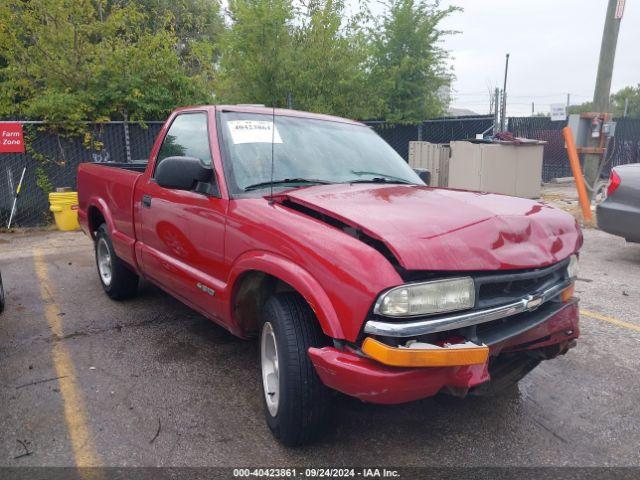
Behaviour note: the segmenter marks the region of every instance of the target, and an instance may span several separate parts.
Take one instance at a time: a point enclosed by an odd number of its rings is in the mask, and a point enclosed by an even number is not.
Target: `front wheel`
[[[115,253],[107,228],[106,224],[102,224],[98,229],[96,233],[95,246],[95,252],[96,262],[100,280],[103,288],[109,297],[115,300],[120,300],[133,297],[137,292],[139,278]]]
[[[307,352],[310,347],[320,347],[326,345],[326,340],[311,309],[302,297],[294,293],[283,293],[272,296],[267,302],[263,311],[260,338],[260,361],[264,406],[267,423],[274,436],[287,446],[297,446],[311,442],[321,433],[329,406],[330,392],[322,383],[315,370]]]

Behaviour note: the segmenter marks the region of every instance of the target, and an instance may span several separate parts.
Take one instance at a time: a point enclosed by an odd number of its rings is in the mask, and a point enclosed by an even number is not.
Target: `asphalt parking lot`
[[[522,381],[517,390],[498,398],[470,398],[463,400],[439,397],[399,406],[377,406],[338,396],[328,434],[318,444],[293,451],[274,442],[263,420],[258,378],[257,343],[240,341],[149,284],[143,284],[138,298],[121,303],[112,302],[103,294],[95,269],[91,242],[80,233],[35,232],[0,235],[0,266],[7,295],[7,308],[0,318],[0,466],[80,465],[139,466],[234,466],[383,465],[406,466],[513,465],[640,466],[640,247],[596,230],[586,230],[577,291],[582,300],[581,337],[577,347],[563,357],[544,363]]]

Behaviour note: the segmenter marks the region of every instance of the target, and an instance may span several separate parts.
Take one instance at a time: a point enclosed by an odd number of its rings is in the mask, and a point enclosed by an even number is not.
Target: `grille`
[[[484,309],[502,305],[515,301],[526,295],[539,293],[566,279],[568,260],[566,260],[545,268],[521,271],[515,273],[479,275],[474,276],[477,299],[475,309]]]

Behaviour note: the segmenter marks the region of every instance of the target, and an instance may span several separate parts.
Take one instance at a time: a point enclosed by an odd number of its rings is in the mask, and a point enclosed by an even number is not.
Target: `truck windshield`
[[[272,184],[274,188],[332,183],[368,182],[377,183],[402,183],[424,185],[418,176],[394,150],[372,130],[366,126],[323,120],[276,115],[274,129],[274,118],[267,114],[226,112],[221,114],[221,127],[225,152],[225,171],[231,192],[235,195],[270,188]],[[273,176],[272,171],[272,140],[273,144]]]

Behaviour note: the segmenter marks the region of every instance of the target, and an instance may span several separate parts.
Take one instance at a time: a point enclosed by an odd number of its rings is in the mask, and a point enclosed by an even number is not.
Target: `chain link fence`
[[[509,117],[508,129],[516,136],[547,141],[544,148],[543,169],[543,181],[549,181],[555,178],[568,177],[573,175],[567,157],[562,129],[567,125],[567,121],[552,121],[547,117]],[[602,171],[603,177],[608,177],[611,168],[620,165],[640,162],[640,119],[624,118],[616,118],[615,136],[608,141],[606,162]]]
[[[26,171],[13,225],[23,227],[42,225],[51,221],[46,191],[60,187],[70,187],[76,190],[76,173],[78,165],[83,162],[124,162],[147,158],[163,122],[154,121],[141,125],[132,123],[114,122],[87,125],[91,134],[86,139],[80,136],[70,137],[53,133],[43,122],[23,122],[27,154],[0,154],[0,228],[6,227],[18,181],[24,166]],[[455,140],[464,140],[489,131],[493,124],[493,116],[474,116],[434,119],[415,125],[394,125],[383,122],[366,122],[407,161],[409,141],[427,141],[433,143],[448,143]],[[571,176],[561,131],[567,122],[555,122],[546,117],[509,118],[509,130],[517,136],[547,141],[544,149],[543,180],[548,181],[554,178]],[[608,164],[602,173],[607,176],[612,166],[640,162],[640,119],[618,118],[615,136],[608,145]]]
[[[385,122],[364,122],[375,130],[385,141],[391,145],[401,157],[408,161],[409,141],[425,141],[433,143],[447,143],[451,141],[475,138],[475,134],[480,134],[491,128],[493,124],[493,116],[471,116],[469,117],[459,117],[443,118],[425,121],[416,125],[405,125],[389,124]]]
[[[542,173],[543,181],[547,182],[554,178],[567,177],[572,175],[566,152],[562,130],[566,125],[567,121],[553,121],[548,117],[513,117],[508,119],[508,130],[516,136],[525,138],[541,140],[547,142],[544,147],[543,160],[543,171]]]
[[[607,159],[607,163],[605,166],[605,172],[608,173],[612,167],[632,163],[640,163],[640,119],[622,118],[615,119],[617,123],[614,138],[609,141]]]
[[[43,122],[22,122],[27,153],[0,154],[0,229],[7,226],[14,197],[23,169],[26,167],[23,183],[12,225],[22,227],[45,225],[51,221],[47,192],[60,187],[69,187],[76,190],[76,174],[78,165],[83,162],[124,162],[147,157],[163,122],[148,122],[143,126],[137,124],[114,122],[87,125],[87,135],[71,136],[54,133]]]

